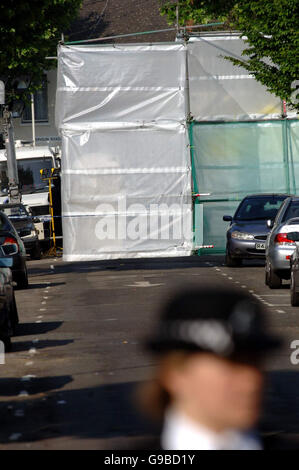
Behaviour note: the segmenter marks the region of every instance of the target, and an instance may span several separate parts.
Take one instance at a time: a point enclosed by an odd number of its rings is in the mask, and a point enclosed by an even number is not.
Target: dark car
[[[0,211],[5,213],[5,214],[10,220],[13,224],[24,244],[25,245],[26,253],[30,255],[32,259],[41,259],[41,250],[37,232],[35,227],[34,222],[32,217],[23,204],[19,203],[15,203],[13,204],[4,204],[0,205]]]
[[[0,248],[0,341],[4,342],[5,350],[6,351],[10,350],[11,342],[11,338],[15,333],[16,327],[19,321],[14,291],[12,283],[12,273],[10,268],[13,262],[11,258],[5,255],[1,247]]]
[[[23,288],[28,288],[28,278],[26,262],[26,252],[24,244],[22,240],[19,236],[17,232],[12,223],[4,213],[0,211],[0,247],[5,256],[12,259],[12,264],[11,268],[13,277],[13,281],[16,282],[18,287]]]
[[[290,195],[284,194],[261,194],[259,195],[249,195],[244,198],[239,205],[233,217],[224,215],[223,220],[231,223],[227,231],[226,260],[226,265],[232,267],[241,265],[243,259],[265,259],[265,243],[270,229],[267,224],[267,220],[274,219],[282,203]]]

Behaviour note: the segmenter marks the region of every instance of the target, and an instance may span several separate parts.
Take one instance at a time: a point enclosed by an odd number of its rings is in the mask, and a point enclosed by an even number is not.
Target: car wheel
[[[15,297],[15,293],[13,291],[13,294],[10,311],[10,318],[13,330],[14,335],[15,333],[15,331],[17,326],[19,322],[19,320],[17,308]]]
[[[272,289],[277,289],[281,287],[282,281],[280,277],[274,272],[270,264],[268,275],[268,283],[267,285]]]
[[[299,294],[296,290],[295,276],[294,275],[293,271],[291,271],[291,286],[290,290],[291,294],[291,305],[294,306],[299,306]]]
[[[267,269],[265,269],[265,285],[268,286],[269,284],[269,275]]]
[[[18,289],[19,288],[24,289],[28,288],[28,277],[27,268],[25,268],[25,270],[21,273],[18,276],[16,280]]]
[[[11,350],[11,337],[13,333],[13,329],[10,314],[10,307],[6,302],[1,312],[1,316],[2,316],[4,320],[2,326],[1,325],[0,339],[4,344],[5,352],[7,352]]]
[[[226,253],[225,262],[226,266],[231,267],[237,267],[242,265],[242,259],[238,258],[232,258],[227,250]]]
[[[0,341],[2,341],[4,345],[4,347],[5,353],[10,352],[12,347],[11,338],[7,336],[0,336]]]
[[[34,248],[30,254],[31,259],[36,260],[42,259],[41,258],[41,250],[39,242],[37,242]]]

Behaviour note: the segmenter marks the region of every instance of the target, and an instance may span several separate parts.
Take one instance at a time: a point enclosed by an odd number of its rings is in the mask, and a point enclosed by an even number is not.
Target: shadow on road
[[[23,381],[19,378],[0,378],[0,396],[14,396],[19,395],[20,392],[26,390],[29,396],[38,394],[48,392],[52,390],[60,389],[73,380],[71,376],[40,377],[34,377],[30,379],[28,375],[28,380]],[[3,410],[7,405],[2,402],[0,408],[3,412]],[[15,405],[18,406],[20,402],[15,402]],[[33,426],[35,424],[32,422]]]
[[[266,431],[275,431],[280,430],[292,434],[299,434],[299,402],[298,398],[299,382],[299,372],[291,371],[281,370],[267,373],[266,378],[267,391],[265,401],[264,413],[261,422],[261,427]]]
[[[52,274],[62,274],[76,272],[88,273],[107,270],[110,271],[153,270],[165,270],[182,269],[200,267],[211,267],[206,263],[210,263],[215,266],[225,266],[225,259],[224,255],[211,255],[202,256],[194,255],[185,257],[157,258],[125,259],[96,261],[76,262],[64,262],[56,263],[51,271],[49,271],[49,266],[44,264],[36,266],[30,265],[28,271],[31,276],[47,275],[47,279]],[[251,268],[263,268],[265,264],[265,260],[244,260],[242,266],[234,269]],[[54,283],[51,285],[60,285]]]
[[[210,262],[216,265],[224,263],[224,258],[222,255],[216,256],[203,256],[201,257],[194,255],[195,256],[171,258],[153,258],[110,260],[83,262],[63,262],[55,264],[54,269],[46,275],[49,276],[52,274],[61,274],[75,272],[80,272],[84,273],[109,270],[116,271],[145,270],[165,270],[201,267],[209,267],[205,262]],[[28,270],[30,275],[45,275],[45,270],[49,271],[48,266],[42,265],[35,267],[31,265]]]
[[[13,337],[32,335],[44,334],[51,331],[58,329],[63,323],[62,321],[58,321],[54,322],[32,323],[20,323],[17,327],[16,333]]]
[[[35,283],[30,282],[26,290],[47,288],[49,287],[53,287],[63,285],[67,284],[64,282],[49,283],[39,283],[33,284]]]
[[[72,448],[72,438],[89,439],[109,439],[98,443],[98,448],[115,449],[123,446],[117,442],[129,442],[129,438],[156,434],[159,429],[139,415],[133,404],[137,382],[119,383],[82,389],[53,391],[47,394],[46,398],[29,398],[21,403],[16,400],[8,402],[0,408],[0,417],[2,425],[0,429],[0,443],[9,443],[9,436],[17,429],[22,435],[20,441],[27,442],[60,437],[69,437],[68,448]],[[269,374],[268,378],[271,386],[266,395],[265,411],[261,420],[260,431],[265,432],[299,434],[299,403],[297,397],[297,392],[299,384],[299,373],[290,371],[277,371]],[[67,377],[53,377],[42,379],[31,379],[30,384],[30,394],[62,387],[64,382],[68,383],[71,379]],[[12,395],[11,387],[15,388],[20,386],[17,379],[2,379],[0,382],[1,394]],[[14,411],[22,406],[24,410],[24,417],[20,422],[20,418],[14,416]]]
[[[50,438],[67,436],[71,437],[75,436],[83,439],[94,438],[107,438],[136,436],[153,433],[154,428],[137,413],[132,402],[132,395],[136,388],[136,383],[120,383],[90,388],[52,392],[48,394],[46,400],[39,398],[34,399],[28,398],[22,404],[17,400],[7,402],[0,407],[0,417],[2,425],[0,429],[0,443],[9,443],[9,437],[17,429],[22,435],[20,441],[28,442]],[[43,379],[32,379],[30,383],[31,387],[30,396],[33,389],[37,393],[63,386],[63,381],[69,382],[69,377],[51,377]],[[0,387],[5,395],[13,395],[20,379],[1,379]],[[21,406],[25,412],[21,422],[19,417],[14,417],[14,411]],[[36,380],[37,385],[33,385]]]
[[[40,349],[58,347],[67,345],[74,342],[74,340],[42,340],[35,343],[33,345],[32,341],[18,342],[13,342],[12,345],[12,352],[28,351],[29,350],[33,347],[38,351]]]

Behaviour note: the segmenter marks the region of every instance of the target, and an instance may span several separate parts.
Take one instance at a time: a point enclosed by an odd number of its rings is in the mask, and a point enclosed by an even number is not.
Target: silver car
[[[291,270],[290,261],[293,253],[299,243],[299,197],[290,197],[285,200],[277,214],[275,220],[268,220],[267,223],[271,230],[266,241],[265,283],[272,289],[281,287],[282,279],[290,280]]]
[[[227,240],[226,249],[226,265],[230,267],[240,266],[243,259],[265,259],[265,243],[270,229],[267,225],[267,220],[275,217],[284,200],[290,195],[282,194],[259,194],[246,196],[239,205],[233,217],[227,215],[223,217],[224,221],[230,222],[226,236]]]

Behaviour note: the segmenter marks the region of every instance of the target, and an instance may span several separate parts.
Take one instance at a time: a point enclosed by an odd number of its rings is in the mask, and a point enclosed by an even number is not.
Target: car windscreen
[[[53,166],[53,162],[51,157],[41,157],[39,158],[33,158],[23,159],[17,160],[18,175],[20,188],[21,188],[22,194],[29,194],[42,191],[46,191],[48,189],[48,185],[47,181],[41,179],[40,169],[45,169],[50,170]],[[3,195],[8,193],[8,185],[7,162],[0,162],[0,191]]]
[[[284,222],[290,219],[299,217],[299,201],[291,201],[282,219],[282,222]]]
[[[29,215],[24,206],[20,205],[15,205],[17,206],[4,207],[0,207],[0,210],[5,213],[5,215],[11,219],[26,219],[30,216]]]
[[[286,197],[284,196],[262,196],[253,198],[248,197],[243,200],[236,213],[234,218],[239,221],[262,220],[274,219],[281,205]]]

